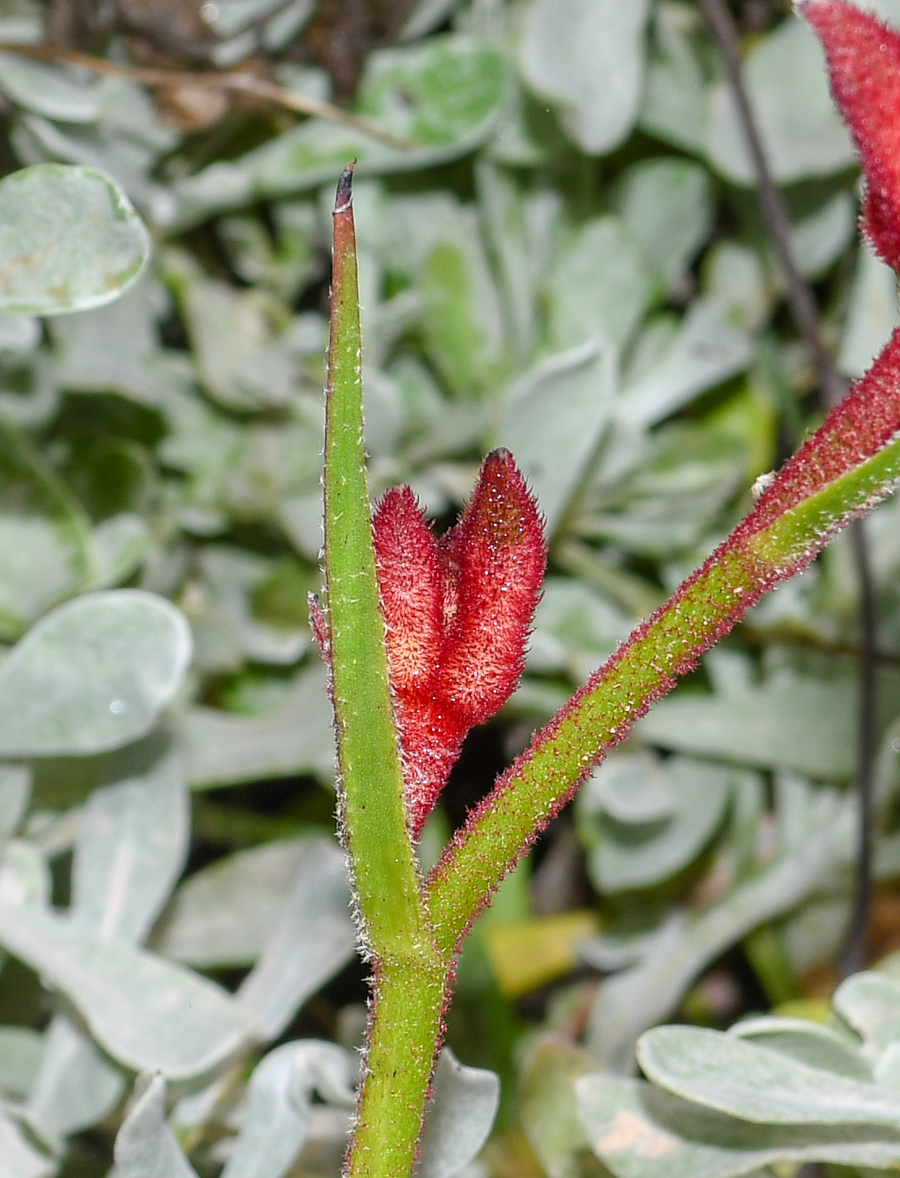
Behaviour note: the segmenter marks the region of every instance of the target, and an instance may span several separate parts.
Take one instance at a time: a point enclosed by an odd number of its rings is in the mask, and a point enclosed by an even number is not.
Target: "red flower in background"
[[[900,34],[875,16],[841,0],[808,0],[800,6],[800,12],[815,30],[824,46],[830,71],[832,92],[856,142],[866,180],[866,189],[863,207],[863,227],[880,256],[896,270],[900,265],[900,97]]]
[[[841,0],[806,0],[798,9],[819,36],[826,52],[832,91],[856,143],[866,180],[861,225],[882,258],[895,269],[900,269],[900,34],[875,16]],[[883,448],[900,428],[900,332],[899,328],[866,374],[853,384],[841,404],[831,411],[824,424],[783,467],[776,480],[736,531],[735,540],[745,539],[771,525],[778,517]]]
[[[509,452],[498,448],[485,459],[472,498],[456,526],[437,540],[409,487],[392,488],[384,497],[374,513],[374,543],[391,683],[403,759],[405,791],[411,832],[416,836],[445,785],[469,729],[494,715],[514,691],[523,670],[527,639],[546,564],[546,548],[539,510]]]

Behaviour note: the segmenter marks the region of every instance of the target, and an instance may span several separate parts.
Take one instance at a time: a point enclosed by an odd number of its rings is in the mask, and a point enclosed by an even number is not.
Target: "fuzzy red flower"
[[[798,9],[822,41],[828,64],[832,91],[856,143],[866,181],[861,223],[877,251],[894,269],[900,269],[900,34],[875,16],[841,0],[806,0]],[[735,541],[767,528],[781,515],[882,449],[900,428],[900,328],[865,375],[852,386],[840,405],[833,409],[822,426],[783,467],[779,475],[735,533]]]
[[[393,488],[381,501],[374,515],[374,542],[391,684],[403,758],[405,792],[411,832],[416,836],[445,785],[469,729],[494,715],[514,691],[522,672],[527,639],[546,564],[546,548],[539,510],[509,452],[499,448],[485,459],[471,500],[456,526],[437,541],[409,487]]]
[[[866,190],[863,207],[863,226],[880,256],[895,269],[900,268],[900,73],[900,34],[875,16],[841,0],[808,0],[800,8],[803,17],[813,26],[825,49],[830,72],[832,93],[850,129],[858,149],[866,181]]]

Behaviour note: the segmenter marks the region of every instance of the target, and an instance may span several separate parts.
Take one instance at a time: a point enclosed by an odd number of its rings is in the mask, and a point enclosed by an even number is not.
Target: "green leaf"
[[[32,842],[16,838],[8,843],[0,860],[0,877],[7,902],[14,904],[36,904],[45,905],[49,902],[52,883],[47,859]]]
[[[862,376],[887,342],[898,321],[897,298],[897,282],[895,272],[877,257],[869,245],[864,241],[859,246],[856,271],[850,291],[850,300],[838,360],[841,372],[853,378]]]
[[[182,614],[166,600],[134,589],[84,595],[58,608],[39,622],[0,664],[0,756],[8,758],[94,753],[116,748],[147,733],[178,688],[190,657],[190,634]]]
[[[804,842],[757,876],[738,886],[711,908],[688,920],[676,917],[651,940],[641,961],[604,981],[591,1013],[587,1041],[590,1052],[612,1070],[624,1072],[633,1067],[634,1040],[649,1027],[672,1014],[691,983],[707,965],[758,926],[795,908],[852,862],[853,853],[852,812],[845,806],[840,814],[823,815],[820,827],[807,830]]]
[[[51,315],[94,308],[113,300],[137,278],[150,254],[150,242],[146,229],[124,193],[113,180],[92,168],[44,164],[18,171],[0,180],[0,310]]]
[[[573,1157],[587,1148],[587,1141],[578,1118],[573,1081],[592,1070],[588,1055],[575,1045],[550,1033],[542,1036],[527,1055],[521,1071],[521,1114],[522,1126],[530,1144],[547,1175],[553,1178],[568,1178],[581,1172]]]
[[[595,1153],[618,1178],[731,1178],[752,1173],[772,1163],[819,1161],[858,1166],[889,1167],[896,1161],[900,1147],[900,1134],[872,1127],[845,1125],[838,1129],[815,1125],[785,1126],[754,1125],[688,1103],[643,1083],[605,1075],[590,1075],[577,1080],[575,1086],[581,1123]]]
[[[765,768],[790,769],[812,777],[825,779],[850,778],[855,768],[855,747],[853,738],[855,685],[846,680],[799,679],[777,683],[727,698],[680,694],[661,702],[636,727],[643,741],[697,755],[726,759]]]
[[[599,890],[606,893],[651,886],[661,883],[691,863],[707,844],[722,822],[734,782],[734,773],[726,768],[680,757],[673,757],[656,768],[662,779],[665,797],[674,800],[674,813],[637,817],[633,812],[625,819],[619,806],[617,815],[611,814],[604,800],[603,783],[617,773],[627,772],[632,757],[620,757],[614,762],[610,760],[596,770],[579,799],[580,830],[589,856],[588,864],[592,879]],[[647,769],[642,757],[636,771]]]
[[[82,509],[51,467],[15,431],[3,428],[0,432],[0,613],[0,632],[8,639],[16,638],[45,611],[70,594],[86,586],[91,572],[90,540],[88,522]]]
[[[437,1062],[433,1083],[433,1099],[425,1117],[419,1161],[416,1171],[417,1178],[452,1178],[479,1154],[489,1134],[499,1105],[500,1093],[499,1077],[492,1071],[464,1066],[458,1062],[449,1048],[444,1048]]]
[[[288,665],[297,662],[308,647],[310,640],[308,624],[299,625],[267,624],[254,613],[254,594],[272,574],[273,563],[238,547],[209,544],[198,554],[197,565],[203,580],[203,610],[191,612],[190,619],[195,632],[207,622],[225,627],[242,657],[255,662]],[[300,591],[300,601],[306,601],[300,585],[293,586],[294,592]]]
[[[704,168],[688,160],[661,158],[645,160],[626,169],[617,184],[613,204],[625,225],[634,236],[651,267],[668,285],[683,274],[709,235],[713,216],[712,194],[709,174]]]
[[[116,1137],[114,1152],[116,1178],[198,1178],[166,1122],[166,1082],[161,1076],[141,1075],[135,1083],[135,1099]]]
[[[120,584],[134,574],[143,562],[151,547],[151,537],[147,523],[144,518],[136,514],[124,512],[102,521],[94,528],[90,538],[94,572],[89,588],[97,590],[111,588]]]
[[[808,1065],[859,1080],[872,1081],[872,1071],[858,1044],[847,1032],[803,1018],[765,1016],[742,1020],[731,1029],[730,1034],[770,1048]]]
[[[605,657],[609,656],[630,631],[634,620],[613,605],[607,597],[597,592],[580,580],[550,576],[545,580],[542,597],[537,607],[527,669],[537,672],[564,671],[576,682],[583,682]]]
[[[623,396],[616,405],[617,429],[601,455],[596,479],[586,492],[574,526],[585,536],[610,541],[628,552],[651,558],[678,557],[693,545],[704,543],[720,518],[722,507],[747,480],[746,469],[747,447],[741,439],[727,432],[678,420],[656,431],[649,437],[629,433],[635,425],[629,419]],[[623,458],[621,439],[632,443],[631,469],[623,479],[615,469]]]
[[[784,20],[776,29],[758,39],[744,61],[744,79],[768,164],[774,179],[781,183],[839,172],[853,164],[855,155],[850,136],[830,98],[823,52],[814,32],[795,15]],[[713,87],[706,136],[706,150],[711,164],[729,179],[744,185],[756,185],[756,170],[748,150],[732,90],[724,80]]]
[[[613,347],[590,339],[569,351],[545,358],[533,369],[518,379],[509,390],[497,434],[498,440],[512,452],[544,515],[548,536],[553,534],[581,480],[612,416],[617,386],[616,360]]]
[[[13,1098],[24,1100],[29,1096],[40,1068],[44,1043],[42,1034],[23,1026],[0,1026],[0,1089]]]
[[[764,1124],[797,1125],[882,1125],[900,1132],[900,1093],[805,1064],[764,1046],[706,1028],[669,1026],[652,1028],[638,1042],[638,1059],[645,1074],[654,1082],[678,1096],[741,1119]]]
[[[4,1113],[0,1113],[0,1155],[3,1159],[4,1171],[4,1178],[50,1178],[58,1172],[58,1162],[41,1153],[33,1146],[18,1122]]]
[[[672,342],[652,366],[624,388],[616,407],[618,417],[632,427],[648,427],[656,424],[687,404],[698,394],[736,374],[748,365],[753,355],[751,342],[746,333],[728,323],[712,303],[698,298],[691,303]]]
[[[0,850],[16,832],[26,812],[31,794],[32,775],[30,769],[24,765],[10,764],[0,764]]]
[[[796,221],[792,227],[791,238],[792,249],[796,264],[802,275],[808,279],[820,278],[827,269],[843,254],[853,239],[856,227],[856,202],[848,192],[841,190],[815,210]]]
[[[310,847],[308,839],[264,843],[220,859],[191,875],[179,886],[156,928],[151,943],[155,951],[196,968],[223,967],[241,968],[254,964],[275,931],[286,895]]]
[[[218,986],[180,966],[145,951],[102,940],[95,932],[80,927],[72,920],[32,906],[6,907],[0,914],[0,944],[41,974],[74,1004],[97,1041],[109,1055],[129,1068],[159,1071],[174,1079],[202,1074],[237,1050],[256,1032],[245,1009]]]
[[[97,89],[100,105],[100,119],[92,124],[61,124],[30,112],[22,112],[11,131],[18,153],[27,162],[60,160],[90,167],[115,178],[131,197],[150,210],[159,202],[167,204],[165,190],[151,175],[163,155],[178,145],[182,135],[160,117],[154,97],[146,87],[123,76],[109,75],[99,80]],[[39,40],[43,33],[38,30],[35,39]]]
[[[200,381],[207,392],[225,408],[239,411],[287,406],[296,393],[296,359],[288,345],[287,329],[290,324],[289,310],[264,290],[239,291],[225,282],[204,277],[195,265],[174,257],[168,261],[168,276],[177,291],[190,336]]]
[[[562,107],[562,124],[571,138],[587,154],[604,154],[619,145],[627,136],[637,117],[642,90],[644,69],[642,36],[649,9],[648,0],[634,0],[624,5],[617,0],[533,0],[527,14],[521,54],[522,69],[527,82],[539,94]]]
[[[300,671],[284,703],[274,712],[252,717],[241,716],[218,709],[199,707],[189,709],[178,722],[188,764],[188,778],[195,789],[293,775],[307,770],[330,780],[333,774],[334,751],[331,730],[332,714],[326,691],[324,668],[318,663]],[[2,669],[0,665],[0,687],[2,683]]]
[[[426,351],[454,393],[485,393],[496,379],[502,359],[502,327],[497,297],[473,210],[462,210],[429,252],[421,270],[422,326]]]
[[[141,944],[169,895],[183,867],[190,838],[189,807],[183,769],[178,753],[160,742],[146,741],[112,757],[105,775],[115,783],[94,790],[79,816],[72,875],[72,916],[107,939],[129,944]]]
[[[316,839],[308,842],[297,872],[284,899],[278,919],[264,945],[256,965],[237,990],[236,998],[253,1016],[262,1036],[267,1039],[277,1038],[303,1003],[354,955],[355,937],[351,916],[345,856],[333,842]]]
[[[641,826],[651,823],[667,822],[677,814],[680,800],[666,771],[667,765],[651,753],[642,750],[632,754],[625,754],[614,751],[591,774],[579,794],[579,804],[586,814],[605,813],[616,822],[629,826]]]
[[[167,356],[159,346],[157,319],[168,298],[159,282],[145,271],[138,282],[113,303],[74,315],[54,318],[49,326],[54,345],[52,373],[56,383],[63,388],[92,394],[111,390],[137,403],[152,406],[165,404],[172,379],[171,353]]]
[[[54,1016],[44,1036],[44,1047],[39,1074],[25,1109],[25,1118],[41,1139],[62,1152],[65,1137],[95,1124],[109,1114],[119,1104],[126,1086],[125,1077],[87,1035],[64,1014]]]
[[[635,240],[618,218],[607,216],[586,221],[555,260],[549,279],[548,290],[550,317],[549,327],[552,345],[559,350],[570,349],[591,340],[599,340],[622,347],[628,343],[650,300],[652,292],[652,276]]]
[[[652,43],[648,66],[644,99],[638,125],[650,134],[681,149],[694,153],[701,151],[706,120],[707,95],[704,75],[696,48],[688,34],[694,30],[700,13],[686,11],[680,4],[664,0],[656,5],[653,16]]]
[[[703,267],[703,286],[706,300],[724,322],[745,331],[755,330],[763,324],[771,310],[774,292],[763,268],[763,260],[757,250],[728,239],[719,239],[707,253]]]
[[[240,1135],[232,1155],[222,1173],[222,1178],[283,1178],[302,1149],[310,1132],[313,1093],[317,1092],[327,1102],[347,1106],[353,1104],[354,1094],[351,1085],[355,1061],[346,1051],[332,1043],[310,1040],[284,1044],[268,1054],[256,1067],[250,1079]]]
[[[833,997],[834,1008],[876,1051],[882,1052],[900,1039],[900,984],[892,978],[874,971],[868,971],[848,977],[838,988]]]
[[[91,74],[66,66],[62,61],[46,62],[32,60],[14,53],[2,52],[0,56],[0,90],[15,103],[50,119],[63,122],[88,123],[97,119],[100,113],[98,89]]]

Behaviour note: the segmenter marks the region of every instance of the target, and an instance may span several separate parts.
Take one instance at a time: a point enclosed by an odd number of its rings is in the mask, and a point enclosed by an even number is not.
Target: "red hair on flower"
[[[514,691],[523,670],[527,638],[546,565],[546,548],[541,517],[536,504],[509,452],[499,448],[485,458],[471,500],[456,526],[437,541],[409,487],[390,489],[377,507],[372,525],[391,684],[403,759],[405,792],[411,830],[416,836],[445,785],[469,729],[494,715]]]

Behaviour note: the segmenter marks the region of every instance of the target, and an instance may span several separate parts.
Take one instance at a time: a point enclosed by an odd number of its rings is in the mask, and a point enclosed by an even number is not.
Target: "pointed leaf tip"
[[[335,202],[332,214],[336,216],[352,208],[352,182],[357,160],[353,159],[344,169],[337,184]]]
[[[900,268],[900,34],[877,17],[841,0],[807,0],[800,7],[801,14],[812,26],[822,42],[827,58],[833,95],[851,131],[859,152],[866,182],[863,210],[863,224],[878,253],[894,269]]]

